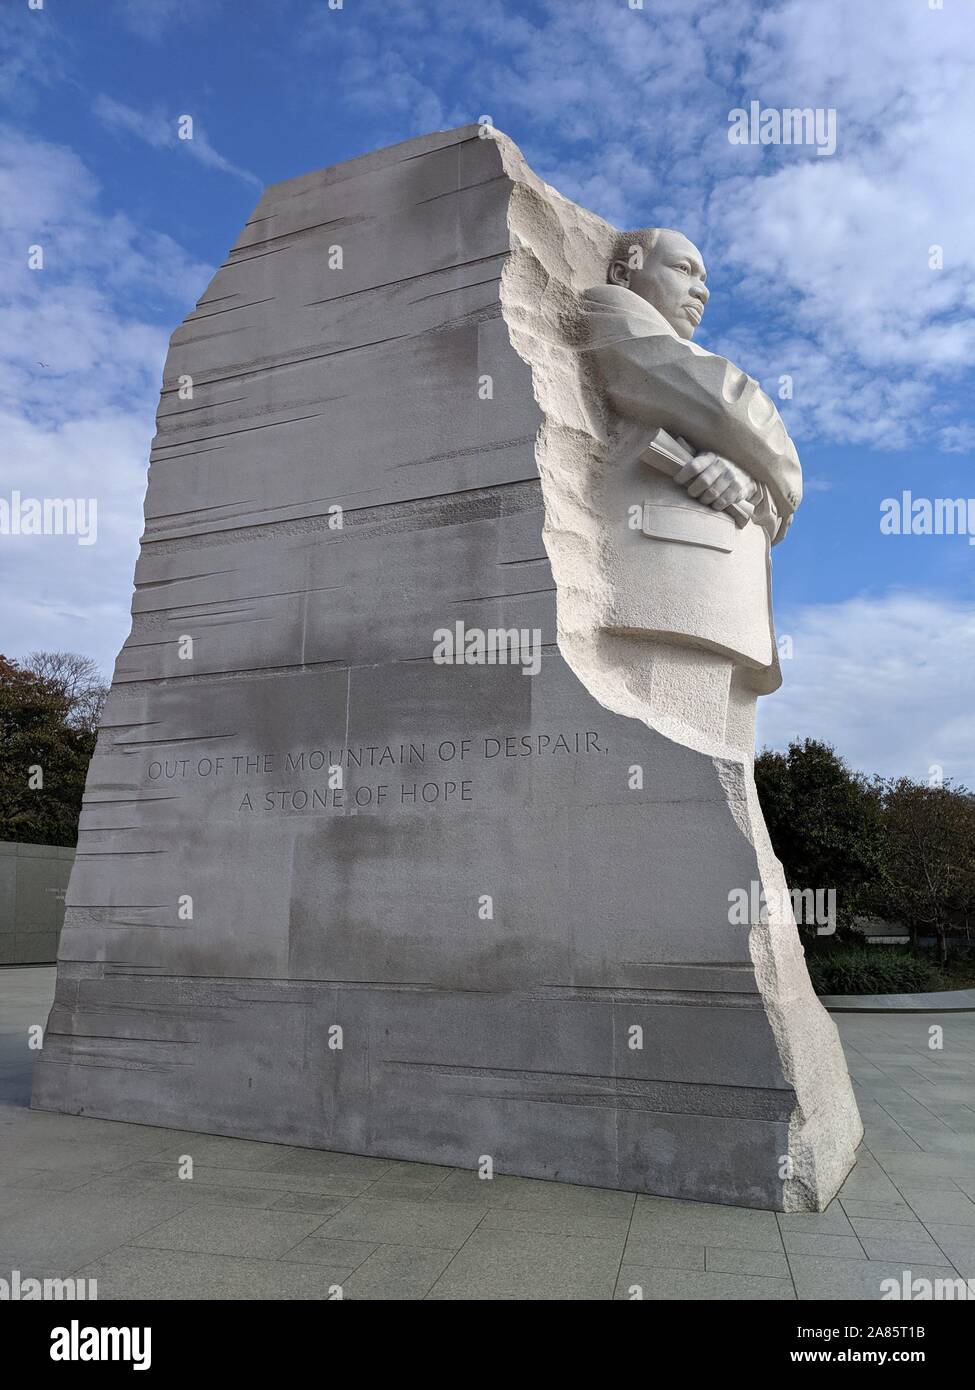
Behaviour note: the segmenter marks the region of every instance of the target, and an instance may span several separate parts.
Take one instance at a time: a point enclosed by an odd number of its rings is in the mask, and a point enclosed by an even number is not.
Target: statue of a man
[[[654,644],[651,656],[632,658],[647,665],[646,692],[661,729],[682,722],[705,737],[751,753],[753,747],[755,698],[781,684],[771,607],[769,550],[784,537],[802,494],[799,457],[774,404],[754,380],[725,359],[692,343],[709,297],[702,253],[681,233],[659,228],[619,234],[608,269],[607,282],[582,294],[584,352],[603,401],[608,443],[600,511],[611,520],[603,566],[610,579],[599,625],[606,633]],[[665,472],[651,443],[669,437],[684,457]]]

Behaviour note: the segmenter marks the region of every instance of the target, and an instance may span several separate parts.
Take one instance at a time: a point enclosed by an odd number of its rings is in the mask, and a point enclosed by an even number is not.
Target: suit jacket
[[[774,404],[754,380],[725,359],[679,337],[655,309],[626,288],[607,285],[588,290],[580,299],[585,319],[582,346],[609,410],[611,424],[606,472],[601,482],[600,510],[611,519],[612,537],[604,556],[607,582],[602,624],[606,628],[715,651],[743,666],[755,691],[768,692],[781,684],[771,608],[770,545],[782,540],[801,497],[802,481],[798,456]],[[727,516],[691,498],[683,488],[641,461],[648,439],[659,426],[688,439],[698,451],[708,448],[741,466],[761,487],[753,521],[741,529]],[[621,521],[635,501],[644,504],[642,532],[629,529]]]
[[[699,451],[710,449],[739,465],[765,488],[780,521],[772,543],[781,540],[802,497],[802,474],[797,452],[775,406],[756,381],[727,360],[681,338],[654,307],[625,287],[603,284],[582,294],[587,349],[594,355],[608,400],[621,424],[614,441],[616,452],[642,451],[647,438],[659,426],[689,439]]]

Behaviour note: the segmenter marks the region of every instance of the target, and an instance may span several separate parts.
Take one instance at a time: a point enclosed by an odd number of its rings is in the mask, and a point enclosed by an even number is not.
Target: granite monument
[[[59,957],[57,992],[35,1081],[35,1107],[301,1145],[495,1171],[780,1210],[824,1207],[850,1168],[861,1128],[835,1028],[811,990],[784,882],[763,824],[752,773],[755,698],[779,684],[768,561],[801,497],[799,460],[773,403],[743,371],[692,342],[708,293],[700,252],[674,231],[622,233],[538,180],[509,139],[485,124],[423,137],[269,188],[194,311],[174,334],[165,368],[131,616],[90,772]],[[762,905],[741,918],[732,905],[759,889]]]

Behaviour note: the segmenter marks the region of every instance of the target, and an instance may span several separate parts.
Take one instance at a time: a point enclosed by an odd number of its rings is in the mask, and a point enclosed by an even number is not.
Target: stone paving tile
[[[667,1270],[625,1265],[621,1269],[615,1295],[616,1300],[634,1299],[633,1288],[640,1289],[643,1300],[734,1301],[770,1301],[795,1300],[796,1294],[792,1280],[708,1272]]]
[[[489,1209],[480,1224],[482,1230],[506,1230],[548,1235],[577,1236],[587,1238],[618,1238],[624,1241],[630,1228],[630,1215],[610,1216],[599,1214],[592,1215],[567,1212],[500,1207]]]
[[[896,1082],[884,1077],[880,1080],[862,1080],[857,1082],[854,1088],[858,1104],[862,1103],[868,1100],[877,1102],[882,1106],[885,1101],[903,1099],[905,1095],[903,1088]]]
[[[149,1153],[158,1142],[158,1132],[138,1124],[42,1110],[32,1110],[20,1107],[5,1107],[0,1118],[0,1125],[11,1137],[10,1142],[14,1143],[17,1135],[28,1135],[31,1141],[41,1139],[48,1149],[69,1153],[72,1146],[81,1146],[93,1141],[114,1140],[116,1153],[129,1148]]]
[[[806,1236],[813,1235],[851,1236],[855,1234],[853,1227],[842,1206],[841,1199],[835,1199],[824,1212],[778,1213],[778,1225],[784,1236],[787,1233]]]
[[[179,1198],[187,1208],[205,1202],[221,1205],[271,1207],[280,1194],[276,1190],[255,1188],[229,1187],[213,1184],[204,1185],[190,1180],[148,1178],[140,1175],[134,1175],[124,1170],[94,1179],[78,1190],[79,1201],[90,1196],[108,1196],[120,1200],[136,1197]]]
[[[855,1218],[852,1223],[869,1258],[877,1260],[900,1260],[936,1264],[947,1262],[945,1255],[931,1235],[930,1230],[916,1218],[909,1220]],[[971,1233],[975,1240],[975,1229]]]
[[[939,1130],[915,1128],[912,1132],[911,1136],[926,1154],[967,1156],[970,1161],[975,1145],[972,1136],[958,1133],[944,1128]]]
[[[882,1178],[886,1176],[882,1167],[867,1145],[861,1143],[856,1152],[856,1160],[844,1183],[859,1179]]]
[[[943,1124],[927,1106],[918,1100],[910,1097],[905,1098],[902,1092],[900,1096],[888,1097],[882,1104],[882,1108],[903,1127],[909,1129],[913,1126],[934,1127],[938,1124]]]
[[[342,1178],[372,1182],[390,1173],[391,1169],[403,1167],[392,1160],[372,1157],[305,1149],[294,1150],[283,1156],[273,1157],[261,1167],[262,1172],[286,1176]]]
[[[293,1248],[322,1224],[323,1218],[319,1213],[310,1214],[202,1204],[193,1206],[167,1221],[160,1223],[140,1236],[129,1241],[130,1245],[243,1257],[275,1258]]]
[[[936,1081],[927,1085],[922,1099],[919,1097],[913,1098],[930,1113],[938,1117],[941,1121],[950,1125],[953,1118],[963,1124],[975,1121],[975,1110],[971,1102],[946,1101],[939,1098],[937,1088],[940,1083]],[[972,1088],[972,1101],[975,1101],[975,1084]],[[970,1068],[975,1061],[974,1057],[966,1066]],[[895,1097],[895,1101],[903,1098]]]
[[[408,1181],[412,1184],[425,1185],[435,1187],[455,1172],[454,1168],[436,1165],[393,1160],[381,1180],[393,1182]]]
[[[894,1103],[889,1100],[885,1104],[861,1094],[858,1098],[858,1105],[865,1124],[875,1122],[883,1126],[894,1128],[903,1128],[901,1120],[893,1114],[891,1108]],[[903,1099],[903,1090],[901,1094]]]
[[[268,1169],[240,1169],[194,1166],[192,1182],[198,1187],[212,1186],[253,1188],[265,1191],[304,1193],[321,1196],[352,1198],[367,1191],[371,1184],[367,1178],[326,1174],[316,1176],[305,1173],[283,1173]],[[148,1162],[131,1166],[130,1173],[164,1181],[173,1180],[179,1182],[175,1166],[169,1163]]]
[[[475,1208],[470,1203],[442,1202],[432,1200],[414,1201],[360,1197],[351,1202],[341,1212],[327,1220],[320,1233],[323,1237],[375,1242],[379,1244],[399,1244],[457,1249],[463,1245],[485,1214],[487,1208]]]
[[[896,1183],[900,1177],[909,1178],[949,1177],[957,1181],[961,1178],[975,1180],[975,1155],[942,1155],[918,1151],[912,1154],[874,1150],[878,1159]]]
[[[345,1272],[340,1276],[343,1280],[353,1273],[378,1247],[375,1243],[323,1238],[313,1234],[277,1258],[283,1261],[323,1265],[334,1271],[341,1267]]]
[[[705,1214],[683,1211],[635,1211],[631,1230],[634,1235],[645,1236],[673,1243],[780,1252],[783,1248],[781,1236],[775,1223],[773,1213],[755,1213],[743,1209],[720,1208],[724,1215],[713,1215],[714,1208],[707,1208]],[[768,1215],[773,1217],[772,1223],[758,1222],[751,1219],[757,1215]]]
[[[706,1270],[710,1273],[723,1273],[747,1276],[759,1276],[790,1280],[791,1276],[786,1256],[775,1252],[744,1250],[730,1250],[710,1247],[706,1249]]]
[[[931,1238],[890,1237],[874,1238],[863,1236],[862,1243],[868,1259],[876,1261],[893,1260],[909,1263],[946,1264],[950,1263],[945,1254]]]
[[[212,1254],[124,1246],[76,1271],[81,1276],[97,1279],[99,1299],[172,1300],[229,1300],[236,1299],[325,1301],[334,1296],[330,1290],[342,1284],[344,1266],[328,1267],[315,1264],[287,1263],[281,1260],[234,1258]]]
[[[487,1208],[495,1207],[585,1215],[630,1215],[636,1199],[632,1193],[505,1175],[499,1175],[489,1180],[479,1178],[476,1173],[457,1170],[437,1190],[437,1200],[458,1203],[468,1202]]]
[[[19,1271],[21,1281],[31,1278],[42,1279],[65,1279],[73,1276],[78,1261],[70,1264],[58,1255],[46,1258],[37,1253],[24,1260],[22,1251],[9,1251],[0,1246],[0,1276],[9,1280],[14,1270]],[[4,1332],[9,1339],[8,1318],[4,1320]]]
[[[902,1198],[909,1202],[913,1196],[924,1194],[954,1194],[964,1190],[965,1180],[936,1175],[927,1177],[897,1177],[897,1189]],[[971,1184],[975,1189],[975,1178]]]
[[[152,1156],[156,1162],[176,1164],[183,1155],[189,1155],[196,1166],[224,1167],[239,1170],[265,1168],[303,1151],[275,1144],[214,1135],[183,1133],[176,1142],[170,1139],[154,1145]]]
[[[890,1084],[890,1079],[885,1076],[875,1064],[858,1055],[848,1057],[848,1068],[857,1096],[864,1090],[869,1091],[873,1085],[885,1085]]]
[[[905,1199],[884,1201],[840,1197],[841,1202],[845,1215],[849,1218],[858,1217],[887,1218],[891,1219],[910,1218],[913,1214],[910,1206]]]
[[[432,1300],[485,1298],[526,1300],[611,1299],[620,1267],[622,1239],[590,1239],[479,1229],[473,1234],[435,1283],[427,1297]]]
[[[323,1217],[335,1214],[346,1206],[353,1198],[345,1197],[331,1197],[289,1192],[275,1196],[275,1200],[270,1203],[271,1209],[313,1213],[320,1213]]]
[[[180,1155],[206,1144],[214,1154],[220,1151],[228,1155],[234,1146],[240,1146],[241,1152],[261,1150],[280,1156],[293,1150],[288,1146],[180,1129],[149,1125],[129,1125],[114,1121],[100,1121],[122,1130],[135,1130],[143,1137],[147,1156],[162,1161],[175,1163]],[[250,1166],[247,1159],[237,1167]]]
[[[851,1224],[859,1237],[884,1238],[909,1238],[926,1234],[923,1224],[913,1215],[908,1219],[895,1219],[855,1217]]]
[[[121,1200],[112,1196],[80,1196],[74,1192],[49,1196],[43,1202],[4,1216],[0,1230],[0,1245],[13,1259],[15,1265],[25,1271],[37,1262],[59,1267],[59,1273],[66,1274],[78,1264],[92,1260],[124,1244],[131,1243],[141,1235],[186,1208],[187,1200],[179,1194],[168,1197],[131,1197]]]
[[[883,1281],[893,1279],[901,1287],[905,1269],[903,1262],[820,1258],[807,1255],[790,1255],[789,1261],[799,1300],[825,1300],[880,1301],[884,1299]],[[910,1265],[911,1276],[918,1278],[941,1279],[951,1277],[951,1270],[942,1264],[924,1265],[919,1263]]]
[[[418,1201],[426,1200],[434,1196],[439,1190],[439,1186],[423,1182],[414,1184],[408,1181],[391,1181],[386,1178],[382,1178],[367,1187],[363,1192],[369,1196]]]
[[[931,1222],[966,1227],[975,1227],[975,1202],[964,1193],[923,1192],[914,1194],[907,1199],[917,1218],[926,1225]]]
[[[975,1275],[975,1229],[968,1227],[961,1227],[951,1224],[929,1223],[927,1229],[931,1237],[954,1265],[968,1277]]]
[[[851,1175],[843,1185],[837,1199],[845,1208],[848,1200],[856,1201],[860,1200],[881,1203],[900,1203],[903,1199],[902,1193],[892,1179],[881,1171],[865,1171],[860,1175],[855,1168]]]
[[[46,1201],[46,1195],[42,1192],[24,1190],[15,1188],[0,1188],[0,1222],[8,1213],[16,1215],[35,1209]]]
[[[919,1075],[916,1080],[904,1082],[903,1088],[909,1095],[924,1102],[935,1101],[957,1104],[970,1104],[972,1100],[972,1089],[970,1084],[964,1084],[960,1081],[939,1081]]]
[[[909,1135],[903,1131],[897,1132],[868,1124],[864,1125],[864,1141],[875,1150],[882,1148],[891,1153],[902,1154],[915,1154],[920,1152],[917,1142]]]
[[[855,1235],[838,1235],[811,1232],[803,1233],[785,1231],[784,1235],[785,1249],[788,1255],[811,1255],[829,1258],[866,1259],[864,1248]]]
[[[0,1193],[10,1191],[22,1194],[72,1191],[88,1184],[92,1177],[92,1169],[86,1165],[75,1168],[60,1170],[36,1169],[21,1166],[7,1167],[0,1173]]]
[[[113,1171],[147,1155],[147,1145],[137,1134],[93,1133],[79,1117],[62,1117],[65,1121],[82,1125],[77,1134],[60,1125],[56,1131],[49,1126],[26,1127],[13,1134],[5,1134],[3,1140],[4,1171],[17,1169],[21,1174],[44,1173],[67,1175],[82,1174],[89,1177],[97,1173]]]
[[[420,1300],[429,1293],[438,1278],[454,1259],[456,1251],[426,1247],[422,1248],[397,1245],[379,1245],[343,1284],[344,1298],[356,1301]]]
[[[630,1234],[626,1242],[623,1258],[623,1264],[645,1267],[705,1271],[707,1251],[704,1245],[686,1245],[660,1240],[655,1237]],[[774,1256],[774,1252],[739,1250],[723,1251],[733,1257],[754,1255],[761,1257],[768,1255]]]

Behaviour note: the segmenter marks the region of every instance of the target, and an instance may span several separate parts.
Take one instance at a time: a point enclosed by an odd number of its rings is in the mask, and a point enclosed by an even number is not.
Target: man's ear
[[[626,261],[620,260],[615,260],[610,263],[608,274],[608,283],[611,284],[629,288],[630,278],[630,268]]]

